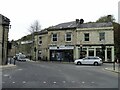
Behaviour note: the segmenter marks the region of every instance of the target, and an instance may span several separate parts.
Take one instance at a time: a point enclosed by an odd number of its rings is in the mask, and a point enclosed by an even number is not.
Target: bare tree
[[[41,26],[38,20],[34,21],[33,25],[32,23],[29,29],[29,31],[31,34],[37,32],[41,30]]]
[[[36,41],[37,43],[35,44],[35,38],[34,37],[35,37],[35,34],[37,34],[41,30],[41,26],[38,20],[36,20],[33,24],[31,24],[30,28],[29,28],[29,31],[31,34],[32,35],[32,41],[33,43],[32,43],[32,46],[31,46],[32,50],[31,50],[32,56],[34,56],[34,58],[33,59],[35,59],[35,61],[38,60],[37,56],[39,56],[37,55],[38,54],[38,49],[37,49],[38,48],[38,35],[37,35]],[[35,54],[35,55],[34,55]]]

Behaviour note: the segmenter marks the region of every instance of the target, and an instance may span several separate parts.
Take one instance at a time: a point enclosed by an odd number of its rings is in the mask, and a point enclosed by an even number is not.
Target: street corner
[[[104,68],[104,70],[111,71],[111,72],[120,73],[120,71],[117,67],[115,70],[112,68]]]

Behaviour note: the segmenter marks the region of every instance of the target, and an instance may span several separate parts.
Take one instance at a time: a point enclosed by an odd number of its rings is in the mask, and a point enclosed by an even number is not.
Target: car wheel
[[[81,62],[77,62],[77,65],[81,65]]]
[[[94,62],[94,66],[98,66],[98,62]]]

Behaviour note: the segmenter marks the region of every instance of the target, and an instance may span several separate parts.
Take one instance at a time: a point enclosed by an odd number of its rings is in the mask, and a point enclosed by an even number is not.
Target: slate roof
[[[48,28],[50,29],[63,29],[72,28],[76,28],[76,22],[75,21],[71,21],[71,22],[62,23],[51,27]]]
[[[49,32],[45,29],[40,31],[39,30],[38,35],[48,34],[47,33]]]
[[[113,26],[111,22],[106,23],[108,22],[104,23],[86,23],[80,24],[76,24],[76,21],[71,21],[73,22],[68,22],[59,24],[48,28],[48,30],[51,29],[49,30],[54,29],[68,29],[72,28],[70,29],[75,28],[94,28],[107,27],[112,27]]]
[[[78,28],[94,28],[107,27],[112,27],[113,26],[111,22],[107,22],[109,23],[86,23],[80,24],[79,23]]]

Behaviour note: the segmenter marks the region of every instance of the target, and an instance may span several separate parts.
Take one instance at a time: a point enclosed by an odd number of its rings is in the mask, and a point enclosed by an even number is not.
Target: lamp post
[[[82,44],[82,39],[80,42],[80,58],[83,58],[82,53],[82,49],[83,45]]]

